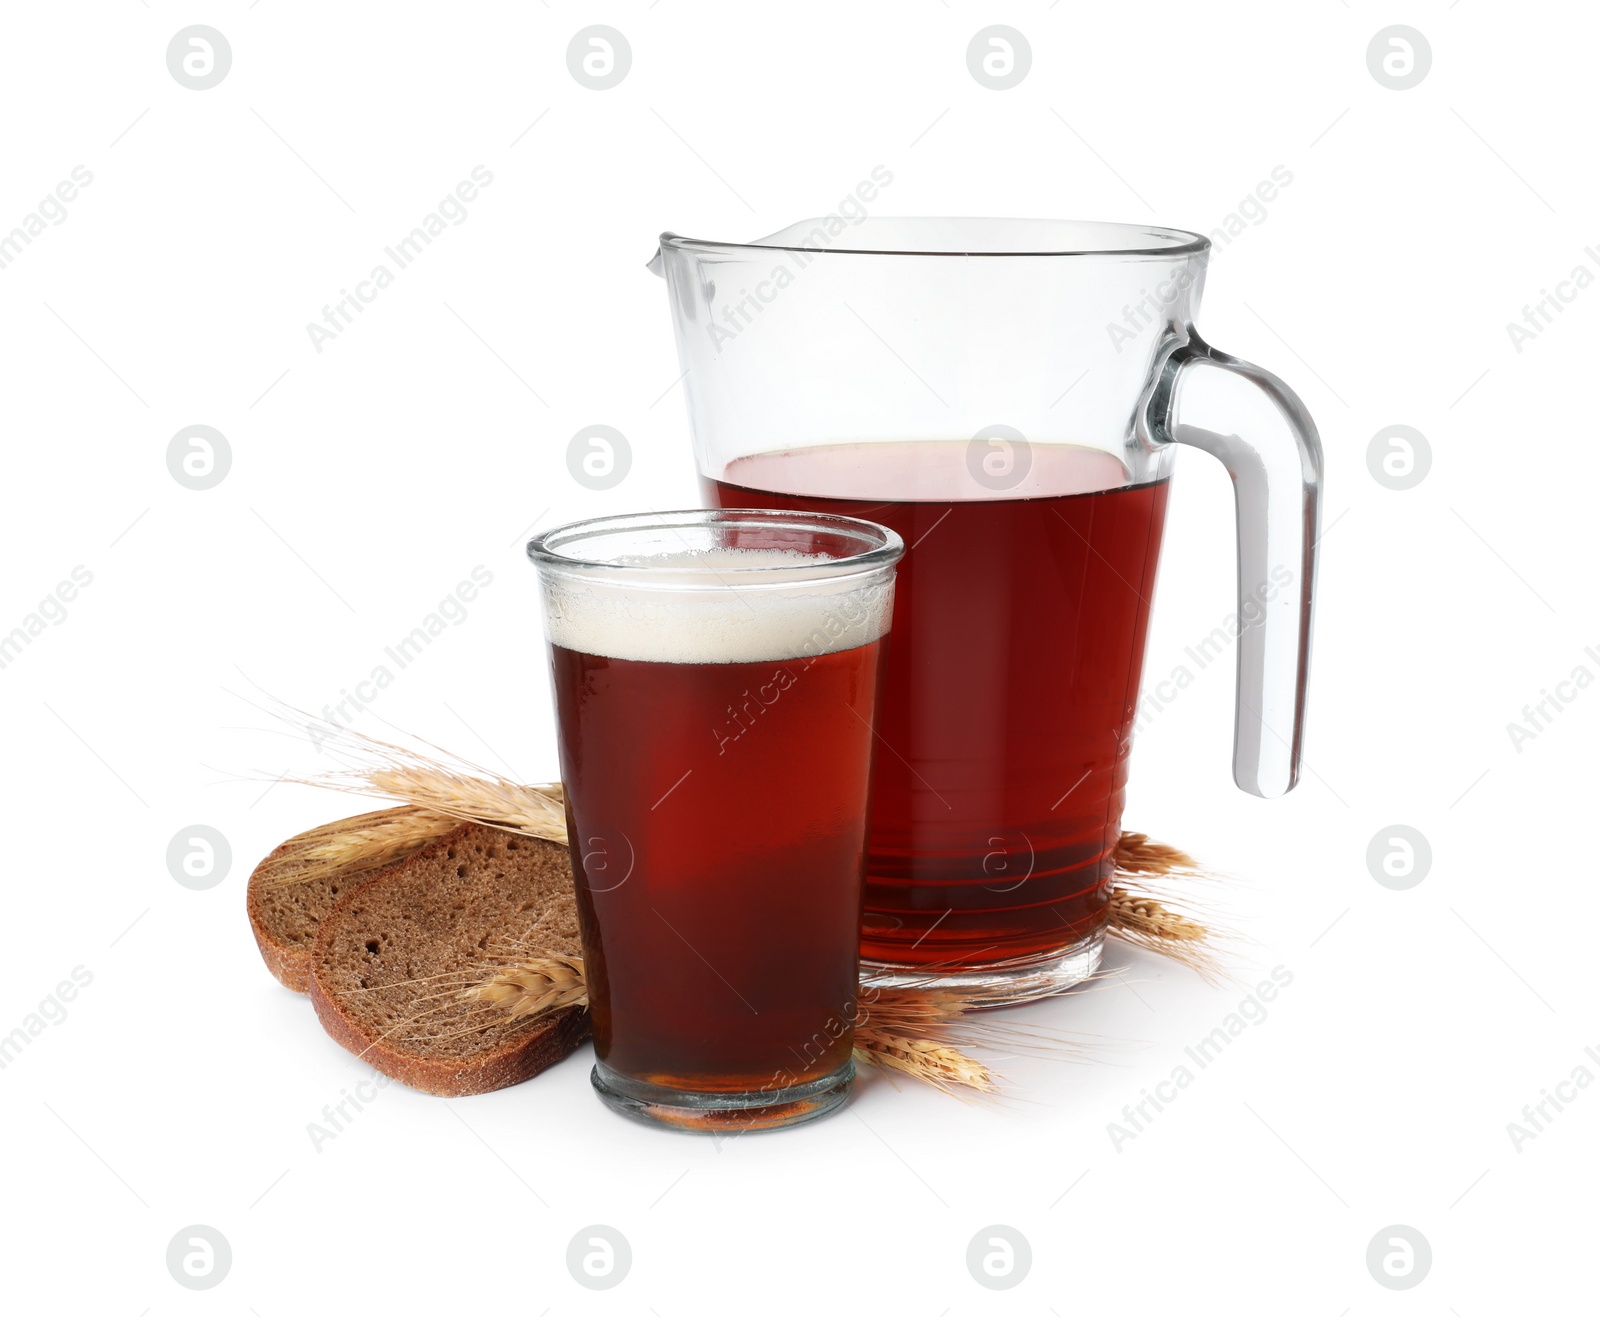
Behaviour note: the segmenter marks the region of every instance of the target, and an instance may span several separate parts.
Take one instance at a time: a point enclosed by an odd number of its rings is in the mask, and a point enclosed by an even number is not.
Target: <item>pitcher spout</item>
[[[678,236],[670,232],[666,232],[660,235],[660,242],[655,252],[646,264],[646,269],[657,276],[666,279],[666,270],[664,245],[667,240]]]

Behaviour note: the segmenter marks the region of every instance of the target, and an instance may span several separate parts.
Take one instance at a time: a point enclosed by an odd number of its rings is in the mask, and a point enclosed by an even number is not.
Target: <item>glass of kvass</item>
[[[758,1129],[794,1124],[837,1109],[851,1087],[869,791],[895,571],[903,546],[894,531],[852,518],[812,512],[720,510],[605,517],[551,530],[527,546],[539,573],[558,727],[559,750],[596,1054],[592,1082],[605,1103],[627,1116],[686,1129]]]

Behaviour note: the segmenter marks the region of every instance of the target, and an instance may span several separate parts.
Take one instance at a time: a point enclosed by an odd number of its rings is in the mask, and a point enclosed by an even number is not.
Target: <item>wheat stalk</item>
[[[949,1093],[961,1087],[991,1096],[999,1091],[999,1080],[986,1064],[962,1051],[958,1043],[984,1042],[983,1034],[993,1031],[972,1023],[960,1025],[973,1003],[960,991],[935,986],[898,988],[882,988],[865,985],[859,993],[853,1055],[857,1060],[925,1082]]]
[[[1221,876],[1203,867],[1181,849],[1153,841],[1145,833],[1123,832],[1113,852],[1115,886],[1111,891],[1108,934],[1187,966],[1212,984],[1227,976],[1221,944],[1229,940],[1215,930],[1215,917],[1193,893],[1198,885],[1216,880]]]
[[[1117,887],[1111,893],[1110,935],[1187,965],[1210,982],[1222,973],[1213,941],[1215,935],[1205,926],[1165,906],[1147,895]]]
[[[389,765],[373,764],[342,775],[326,775],[321,778],[286,780],[329,786],[406,801],[453,818],[567,844],[564,810],[558,793],[549,786],[522,785],[491,775],[442,770],[431,764],[397,760]]]
[[[950,1093],[964,1087],[992,1097],[1000,1091],[996,1077],[985,1063],[967,1055],[954,1046],[931,1039],[867,1030],[858,1026],[853,1053],[857,1061],[904,1074]]]
[[[294,837],[263,861],[261,868],[265,881],[275,885],[287,885],[367,872],[407,857],[434,838],[458,826],[457,819],[412,806],[403,806],[338,820]]]
[[[419,738],[408,738],[409,744],[386,741],[272,699],[263,708],[343,765],[341,769],[316,775],[284,775],[280,780],[397,801],[421,813],[486,826],[566,844],[567,839],[563,791],[559,784],[520,784]],[[361,863],[384,852],[383,839],[376,835],[358,835],[357,820],[346,820],[316,831],[350,833],[333,845],[353,862]],[[412,826],[420,831],[428,825],[415,815]]]

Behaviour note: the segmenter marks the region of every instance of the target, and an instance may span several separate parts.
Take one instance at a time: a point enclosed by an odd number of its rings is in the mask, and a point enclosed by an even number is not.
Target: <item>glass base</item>
[[[773,1090],[707,1093],[670,1088],[622,1076],[598,1061],[591,1072],[591,1082],[603,1102],[613,1110],[632,1119],[654,1126],[665,1126],[693,1132],[716,1132],[776,1129],[816,1119],[839,1109],[847,1098],[855,1076],[854,1062],[850,1061],[831,1075],[799,1085]]]
[[[1105,936],[1101,931],[1075,945],[1037,956],[974,967],[955,968],[937,965],[916,966],[863,960],[861,964],[861,984],[877,988],[946,989],[966,994],[974,1008],[988,1008],[1014,1005],[1063,992],[1090,978],[1100,966]]]

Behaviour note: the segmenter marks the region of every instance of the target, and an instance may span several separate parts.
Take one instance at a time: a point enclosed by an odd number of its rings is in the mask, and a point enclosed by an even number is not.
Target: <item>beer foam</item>
[[[731,663],[798,660],[858,647],[881,637],[890,627],[894,578],[882,568],[832,578],[808,579],[803,568],[836,560],[795,551],[718,549],[613,559],[618,570],[613,578],[552,567],[540,571],[546,603],[546,632],[551,643],[575,651],[619,659],[675,663]],[[748,568],[780,569],[758,581],[746,579]]]

